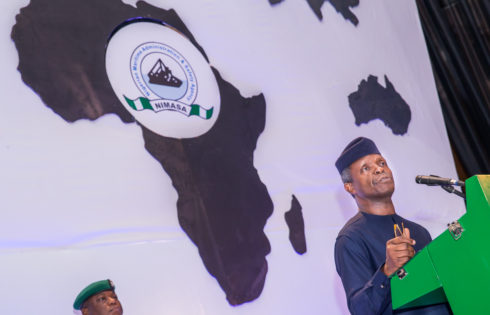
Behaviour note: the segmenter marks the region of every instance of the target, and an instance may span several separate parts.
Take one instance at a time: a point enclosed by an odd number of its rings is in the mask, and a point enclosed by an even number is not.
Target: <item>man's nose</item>
[[[382,166],[377,165],[375,168],[375,174],[380,174],[384,172],[384,167]]]

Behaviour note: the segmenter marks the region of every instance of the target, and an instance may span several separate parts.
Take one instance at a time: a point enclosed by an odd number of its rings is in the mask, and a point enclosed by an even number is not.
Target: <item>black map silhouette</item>
[[[295,195],[292,195],[291,209],[285,213],[285,219],[289,229],[289,239],[294,249],[297,253],[301,255],[306,253],[307,249],[306,242],[304,221],[302,211],[302,207]]]
[[[265,257],[270,251],[270,244],[263,229],[273,210],[273,204],[265,186],[261,181],[253,164],[253,155],[257,140],[265,126],[265,100],[262,94],[248,99],[242,97],[237,89],[221,78],[217,70],[213,69],[219,88],[221,100],[221,111],[215,126],[207,133],[197,138],[181,140],[163,137],[152,132],[141,125],[146,149],[159,162],[170,177],[178,195],[177,207],[179,223],[185,232],[197,247],[205,267],[216,279],[225,293],[230,304],[236,305],[256,299],[262,292],[268,267]],[[23,81],[37,93],[45,104],[66,121],[73,122],[82,119],[94,120],[106,114],[115,114],[125,123],[137,123],[119,102],[110,85],[105,70],[105,45],[108,36],[117,25],[132,17],[148,17],[164,21],[185,34],[207,59],[206,55],[174,10],[163,10],[141,1],[134,7],[115,0],[32,0],[17,16],[11,35],[19,54],[19,69]]]
[[[339,13],[346,19],[352,23],[357,26],[359,22],[358,18],[353,13],[350,9],[359,5],[359,0],[306,0],[313,11],[319,20],[323,20],[323,16],[321,12],[321,8],[324,2],[329,2],[335,9]],[[284,0],[269,0],[270,4],[274,5],[279,3]]]
[[[348,97],[350,107],[355,117],[355,124],[358,126],[363,123],[367,123],[372,120],[379,119],[383,121],[385,125],[389,127],[395,135],[402,135],[406,133],[411,119],[411,111],[409,106],[395,89],[393,85],[389,80],[385,74],[385,79],[386,89],[379,84],[377,77],[370,75],[367,80],[362,80],[358,87],[358,91],[351,93]]]

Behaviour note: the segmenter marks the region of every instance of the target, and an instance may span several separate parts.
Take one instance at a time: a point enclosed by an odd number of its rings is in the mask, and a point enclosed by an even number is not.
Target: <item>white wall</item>
[[[68,123],[49,109],[33,91],[23,83],[17,70],[18,58],[10,33],[17,13],[28,1],[11,0],[1,3],[0,32],[2,71],[0,79],[0,280],[0,315],[33,314],[58,315],[70,313],[74,297],[88,283],[105,278],[113,279],[127,314],[347,314],[344,293],[334,265],[333,248],[337,232],[356,210],[352,198],[344,192],[334,162],[346,144],[355,137],[363,135],[374,139],[392,167],[396,182],[395,203],[398,214],[427,226],[434,238],[444,230],[445,224],[463,214],[464,205],[459,198],[432,187],[416,186],[415,175],[430,173],[455,178],[456,174],[415,3],[411,1],[363,0],[353,11],[361,22],[357,27],[345,20],[327,2],[322,6],[323,21],[318,20],[305,1],[286,0],[273,7],[267,0],[241,1],[212,0],[206,1],[158,0],[147,2],[165,9],[174,8],[208,56],[211,64],[246,97],[264,92],[266,103],[266,127],[258,141],[254,164],[274,203],[274,212],[265,229],[273,250],[267,257],[269,268],[264,290],[258,300],[236,307],[228,305],[223,291],[205,269],[195,247],[178,225],[176,214],[177,194],[169,178],[156,160],[145,150],[140,128],[135,124],[124,124],[115,116],[105,116],[92,122],[86,120]],[[397,137],[379,120],[357,127],[346,97],[372,73],[384,87],[385,74],[411,108],[412,118],[407,134]],[[303,206],[308,252],[302,256],[296,254],[289,243],[284,214],[290,208],[291,194],[295,194]],[[136,195],[131,193],[131,186],[147,187]]]

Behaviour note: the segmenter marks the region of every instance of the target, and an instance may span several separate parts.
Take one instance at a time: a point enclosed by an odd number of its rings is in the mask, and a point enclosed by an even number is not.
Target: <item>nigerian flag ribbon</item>
[[[213,108],[206,109],[197,104],[188,105],[179,101],[163,99],[150,100],[146,98],[142,97],[137,98],[132,100],[124,96],[125,100],[132,109],[139,111],[147,109],[156,112],[164,111],[165,110],[176,111],[187,116],[197,116],[201,118],[206,120],[211,118],[213,113]]]

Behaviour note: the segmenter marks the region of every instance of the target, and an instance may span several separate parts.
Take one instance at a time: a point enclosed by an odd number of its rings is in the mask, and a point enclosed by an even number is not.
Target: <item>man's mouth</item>
[[[376,185],[381,183],[390,182],[392,181],[392,178],[388,176],[384,176],[380,178],[379,178],[375,180],[374,179],[374,184]]]
[[[122,314],[122,308],[117,307],[112,309],[109,311],[111,314]]]

